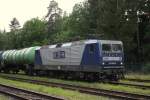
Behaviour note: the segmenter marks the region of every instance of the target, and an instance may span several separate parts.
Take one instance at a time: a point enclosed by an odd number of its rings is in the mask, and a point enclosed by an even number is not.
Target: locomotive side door
[[[99,70],[100,59],[100,55],[99,44],[97,43],[89,43],[91,44],[86,44],[82,58],[82,60],[81,65],[84,66],[84,70],[87,71],[94,71],[94,72]]]

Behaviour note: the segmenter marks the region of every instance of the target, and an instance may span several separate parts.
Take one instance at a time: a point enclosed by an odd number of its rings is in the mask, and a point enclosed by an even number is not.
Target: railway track
[[[88,94],[100,96],[100,95],[103,96],[107,96],[117,98],[128,100],[150,100],[150,95],[145,95],[132,93],[117,91],[110,90],[104,89],[100,89],[85,87],[80,86],[76,86],[68,84],[58,83],[52,82],[48,82],[36,80],[25,79],[23,78],[19,78],[7,76],[3,76],[4,78],[20,81],[27,82],[35,84],[46,85],[44,86],[59,87],[65,89],[74,90],[79,91],[79,92]]]
[[[65,99],[60,97],[52,96],[45,94],[37,92],[31,91],[24,89],[19,88],[6,85],[0,84],[0,93],[5,94],[20,100],[65,100]]]
[[[137,79],[133,79],[128,78],[124,79],[125,80],[138,82],[150,82],[150,80]]]
[[[121,82],[108,82],[111,84],[118,85],[131,86],[140,88],[145,89],[150,89],[150,86],[149,86],[138,84],[125,83]]]

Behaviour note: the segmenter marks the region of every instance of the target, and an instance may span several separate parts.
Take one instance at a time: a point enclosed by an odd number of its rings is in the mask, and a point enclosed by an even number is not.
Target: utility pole
[[[131,11],[133,15],[134,14],[136,13],[137,19],[137,28],[136,35],[137,49],[137,61],[139,65],[143,65],[144,61],[144,57],[143,44],[144,38],[145,34],[144,36],[145,32],[145,29],[148,24],[150,20],[150,12],[146,12],[138,10],[139,11],[126,10],[124,16],[125,14],[126,21],[127,21],[131,20],[128,18],[129,14],[129,11],[131,14]]]
[[[144,60],[143,53],[143,40],[144,42],[143,38],[144,40],[145,29],[149,22],[149,18],[150,16],[148,12],[138,11],[137,10],[138,24],[137,22],[138,27],[137,36],[137,42],[138,54],[139,58],[138,59],[141,64]]]

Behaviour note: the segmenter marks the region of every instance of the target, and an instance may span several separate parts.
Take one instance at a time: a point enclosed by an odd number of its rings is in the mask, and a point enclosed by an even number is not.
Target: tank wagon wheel
[[[34,66],[32,65],[26,64],[28,65],[24,65],[26,66],[25,73],[30,76],[33,76],[34,74]]]

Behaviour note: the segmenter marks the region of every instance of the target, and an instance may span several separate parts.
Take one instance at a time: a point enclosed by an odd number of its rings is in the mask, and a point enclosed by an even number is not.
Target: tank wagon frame
[[[48,75],[55,77],[70,78],[78,78],[90,80],[100,80],[106,79],[117,80],[123,77],[124,75],[124,70],[123,59],[124,61],[123,52],[123,45],[121,41],[101,40],[80,40],[82,41],[78,41],[60,44],[43,46],[41,47],[32,47],[19,50],[14,50],[4,51],[2,54],[2,61],[0,62],[4,62],[5,67],[0,67],[6,69],[0,69],[5,71],[7,68],[7,71],[10,70],[14,69],[9,66],[14,66],[16,74],[20,69],[31,75],[39,75],[43,74]]]

